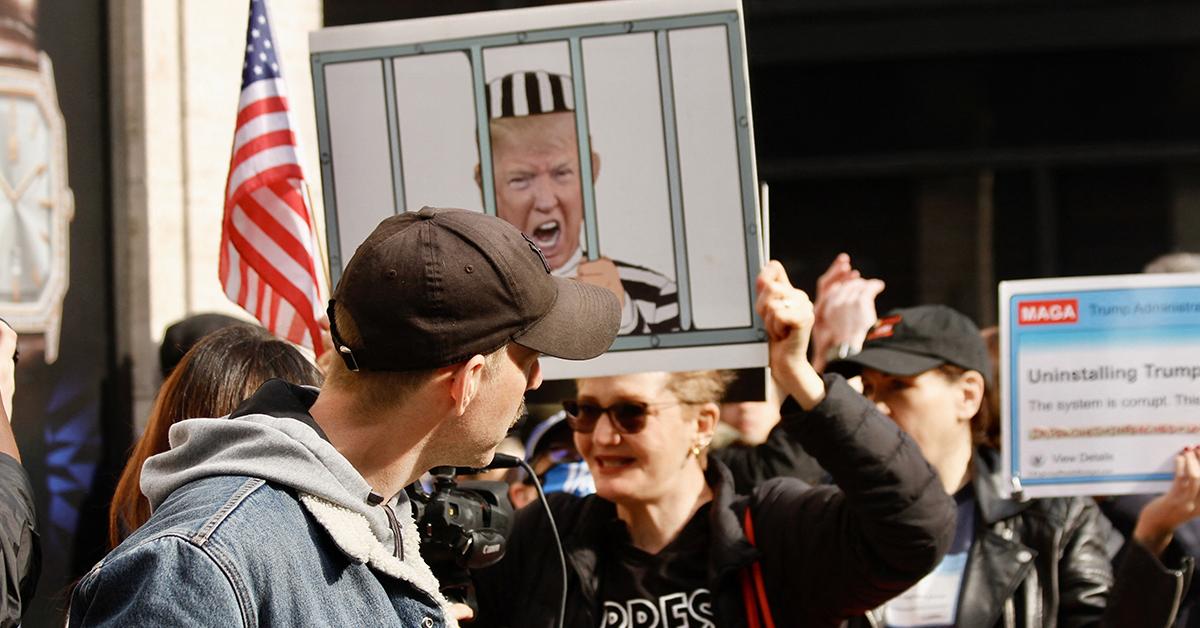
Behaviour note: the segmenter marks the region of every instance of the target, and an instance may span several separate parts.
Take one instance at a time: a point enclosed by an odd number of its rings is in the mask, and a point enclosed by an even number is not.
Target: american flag
[[[227,181],[221,242],[219,275],[225,294],[258,319],[270,332],[321,354],[322,350],[318,321],[324,311],[317,271],[317,247],[312,215],[285,92],[277,48],[271,34],[264,0],[251,0],[245,59],[230,169]]]

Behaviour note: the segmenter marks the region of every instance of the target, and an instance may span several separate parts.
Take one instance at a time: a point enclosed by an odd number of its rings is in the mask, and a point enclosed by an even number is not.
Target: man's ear
[[[482,190],[481,164],[476,164],[474,168],[474,179],[476,183],[480,190]]]
[[[454,411],[457,416],[462,416],[480,391],[485,367],[485,357],[477,354],[455,367],[450,384],[450,393],[453,403]]]
[[[591,159],[592,179],[593,185],[597,181],[600,170],[600,157],[598,153],[593,150],[591,154]]]
[[[960,395],[957,402],[958,408],[958,419],[969,422],[978,412],[984,400],[984,394],[985,384],[983,376],[978,371],[966,371],[956,382]]]

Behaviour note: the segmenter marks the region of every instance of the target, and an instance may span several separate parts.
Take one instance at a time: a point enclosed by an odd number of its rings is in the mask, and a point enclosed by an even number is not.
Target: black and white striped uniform
[[[617,270],[625,295],[619,335],[634,335],[680,331],[681,327],[677,289],[675,282],[658,272],[645,267],[616,260],[612,260]],[[581,248],[562,267],[552,270],[553,274],[563,277],[576,277],[579,264],[585,259]]]
[[[626,295],[620,335],[674,332],[680,330],[680,315],[676,283],[661,274],[645,267],[614,260]]]

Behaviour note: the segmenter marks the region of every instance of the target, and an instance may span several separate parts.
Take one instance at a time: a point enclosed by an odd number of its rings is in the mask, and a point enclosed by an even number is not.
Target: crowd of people
[[[756,310],[768,331],[771,384],[767,402],[723,404],[730,372],[653,372],[581,380],[561,411],[534,426],[520,451],[549,495],[547,509],[536,502],[529,473],[507,473],[517,510],[502,561],[471,573],[471,604],[447,598],[422,557],[407,488],[434,466],[483,467],[525,413],[521,396],[541,383],[538,355],[584,360],[605,351],[619,331],[621,307],[611,290],[554,276],[521,231],[498,219],[469,211],[428,209],[388,219],[368,238],[348,267],[330,308],[330,353],[319,369],[295,347],[246,322],[198,317],[173,328],[163,355],[165,378],[144,433],[133,448],[110,509],[111,553],[73,586],[69,625],[200,624],[384,624],[426,626],[992,626],[1169,626],[1186,622],[1194,546],[1173,539],[1190,533],[1200,500],[1200,448],[1180,451],[1170,492],[1141,498],[1122,537],[1091,497],[1014,499],[1001,491],[996,438],[994,331],[982,331],[967,317],[943,305],[922,305],[874,315],[882,281],[862,278],[842,254],[820,279],[814,304],[773,261],[758,276]],[[37,579],[38,549],[32,494],[9,429],[0,429],[0,470],[4,470],[4,623],[16,623]],[[0,409],[11,409],[17,339],[10,327],[0,324]],[[428,266],[413,261],[438,255],[438,282],[452,289],[432,291]],[[714,445],[722,420],[744,429]],[[551,530],[557,528],[567,570],[563,581]]]
[[[721,403],[730,375],[720,371],[638,374],[579,380],[575,398],[533,430],[524,452],[551,493],[549,512],[532,503],[518,511],[503,561],[473,574],[476,603],[471,607],[447,601],[422,559],[404,488],[437,463],[481,467],[519,417],[523,392],[540,384],[537,354],[583,359],[603,351],[616,334],[620,312],[608,291],[553,277],[511,226],[481,252],[471,238],[505,223],[471,212],[428,210],[385,221],[352,262],[334,300],[331,341],[341,359],[326,361],[324,377],[297,349],[254,326],[233,321],[205,336],[177,329],[192,346],[170,365],[146,430],[131,455],[111,507],[110,536],[115,549],[76,585],[70,610],[71,625],[343,623],[395,617],[400,625],[551,626],[562,625],[1029,626],[1061,625],[1168,626],[1175,620],[1191,573],[1191,557],[1171,536],[1194,516],[1200,488],[1200,452],[1181,452],[1171,492],[1146,501],[1120,557],[1109,554],[1113,531],[1094,500],[1079,497],[1018,501],[1001,496],[994,443],[994,363],[983,334],[967,317],[942,305],[893,310],[876,322],[874,302],[883,282],[861,278],[840,255],[821,279],[815,306],[775,262],[759,274],[757,310],[769,333],[774,399],[766,408]],[[468,289],[454,310],[430,311],[418,280],[404,293],[370,300],[372,276],[408,267],[433,235],[453,267],[522,266],[519,284],[540,283],[540,298],[499,303]],[[5,522],[9,609],[19,609],[36,577],[37,548],[28,480],[12,494],[27,514]],[[723,412],[741,426],[752,411],[770,416],[725,447],[712,448]],[[566,607],[559,607],[560,584],[547,511],[557,525],[568,565]],[[466,310],[491,322],[465,337],[449,324]],[[530,477],[512,476],[514,502],[528,504]],[[16,334],[3,325],[0,349],[13,356]],[[579,337],[573,325],[581,316],[593,320],[596,332]],[[6,362],[5,401],[13,396],[11,356]],[[413,329],[440,335],[413,343]],[[488,277],[513,289],[513,276]],[[478,281],[473,270],[458,277],[467,285]]]
[[[874,302],[886,284],[861,275],[848,255],[838,255],[810,295],[792,284],[781,264],[770,261],[757,276],[755,309],[767,334],[770,378],[765,402],[726,403],[730,374],[722,371],[650,372],[582,379],[559,411],[515,439],[526,393],[542,384],[539,355],[582,361],[605,353],[618,335],[680,330],[675,284],[655,271],[603,258],[586,260],[580,243],[579,159],[565,77],[523,72],[524,93],[507,77],[488,85],[499,218],[464,210],[425,208],[383,220],[346,266],[329,306],[328,349],[318,368],[294,347],[245,322],[200,316],[166,333],[163,382],[146,429],[131,452],[110,508],[110,552],[72,586],[69,626],[198,625],[602,626],[1049,627],[1053,626],[1164,627],[1185,621],[1196,545],[1185,543],[1200,509],[1200,448],[1178,453],[1171,490],[1126,506],[1122,537],[1091,497],[1023,499],[1004,495],[998,461],[994,334],[949,307],[929,303],[877,315]],[[469,596],[449,598],[423,555],[410,489],[435,467],[485,468],[506,441],[530,466],[503,473],[516,507],[501,559],[469,573]],[[5,580],[0,623],[16,624],[37,580],[38,548],[32,493],[9,427],[17,337],[0,323],[0,552]],[[561,97],[513,104],[536,91]]]

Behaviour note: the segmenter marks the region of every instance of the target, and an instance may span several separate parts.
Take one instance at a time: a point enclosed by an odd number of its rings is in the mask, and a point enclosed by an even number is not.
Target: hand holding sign
[[[1200,372],[1200,275],[1174,274],[1042,279],[1001,282],[1001,382],[1006,485],[1023,492],[1025,497],[1166,493],[1178,496],[1181,469],[1176,470],[1176,453],[1200,436],[1200,395],[1196,394]],[[1154,509],[1157,536],[1179,517]]]
[[[782,265],[776,261],[771,261],[762,270],[757,279],[757,290],[756,311],[763,320],[769,338],[769,358],[772,374],[783,390],[792,396],[806,410],[816,406],[824,397],[824,383],[807,359],[807,352],[814,319],[813,305],[806,294],[792,285]]]
[[[1161,555],[1173,537],[1174,530],[1184,523],[1200,515],[1200,447],[1189,447],[1174,457],[1175,470],[1174,479],[1168,492],[1156,498],[1145,506],[1138,518],[1133,537],[1156,555]]]
[[[617,296],[621,306],[624,308],[626,295],[616,266],[611,259],[601,258],[601,259],[585,261],[579,264],[576,279],[585,283],[609,289]]]

